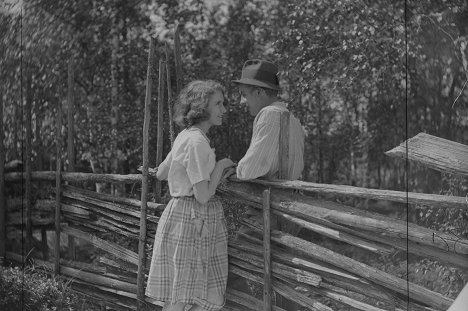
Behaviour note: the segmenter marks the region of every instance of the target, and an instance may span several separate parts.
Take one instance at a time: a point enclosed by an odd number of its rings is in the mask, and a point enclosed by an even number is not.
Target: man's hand
[[[225,180],[233,175],[236,175],[236,168],[234,167],[230,167],[226,169],[223,172],[223,174],[222,179]]]
[[[158,168],[148,168],[148,175],[152,177],[157,178],[157,172]],[[137,168],[138,171],[142,172],[143,168],[143,166],[141,166]]]

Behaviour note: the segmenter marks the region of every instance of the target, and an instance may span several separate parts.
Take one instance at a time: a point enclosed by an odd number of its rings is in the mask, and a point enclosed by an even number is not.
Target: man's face
[[[257,88],[241,84],[240,84],[239,88],[239,92],[241,96],[241,100],[240,102],[241,104],[245,104],[248,106],[249,112],[251,116],[256,116],[258,113],[263,107],[262,101],[261,100],[260,93]]]

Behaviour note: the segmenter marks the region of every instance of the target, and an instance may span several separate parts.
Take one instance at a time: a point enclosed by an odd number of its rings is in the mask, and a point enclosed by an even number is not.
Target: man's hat
[[[241,79],[237,80],[233,80],[233,82],[241,84],[252,85],[275,90],[279,90],[279,83],[277,75],[278,69],[273,63],[268,61],[257,59],[253,59],[245,62],[242,70]]]

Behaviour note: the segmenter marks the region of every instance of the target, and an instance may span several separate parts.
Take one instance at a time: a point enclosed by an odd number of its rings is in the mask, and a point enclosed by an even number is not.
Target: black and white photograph
[[[468,311],[468,2],[461,0],[0,0],[0,311]]]

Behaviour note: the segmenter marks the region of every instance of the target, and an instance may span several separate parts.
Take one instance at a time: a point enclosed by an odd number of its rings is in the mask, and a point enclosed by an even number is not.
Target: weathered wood
[[[69,276],[75,279],[79,279],[88,283],[98,285],[105,286],[110,288],[129,292],[136,293],[136,285],[111,278],[101,275],[72,268],[63,266],[61,268],[61,273],[65,275]]]
[[[332,309],[322,304],[294,291],[287,286],[277,281],[273,281],[273,289],[280,294],[286,297],[290,297],[294,301],[302,306],[310,309],[316,311],[332,311]],[[260,276],[250,273],[234,265],[230,265],[229,270],[233,273],[242,277],[248,279],[257,283],[262,284],[263,280]]]
[[[132,214],[119,212],[112,209],[100,208],[102,207],[96,205],[87,203],[83,201],[74,201],[66,198],[65,202],[70,206],[93,212],[94,218],[97,216],[100,218],[113,219],[125,225],[130,228],[138,229],[139,223],[139,218],[133,216]]]
[[[67,157],[68,161],[67,172],[75,172],[75,162],[74,139],[74,63],[73,59],[69,59],[68,64],[68,69],[67,92]]]
[[[173,107],[172,86],[171,82],[170,61],[170,54],[169,52],[170,50],[168,45],[166,41],[165,45],[166,67],[166,79],[168,98],[168,102],[167,100],[168,105],[169,127],[170,140],[171,144],[171,148],[172,148],[174,141],[175,137],[175,133],[173,115]]]
[[[113,203],[126,205],[136,207],[139,209],[141,208],[141,201],[136,199],[121,197],[114,195],[106,194],[102,193],[98,193],[94,191],[91,191],[80,188],[67,185],[63,185],[63,190],[68,193],[68,192],[72,192],[81,194],[85,197],[89,197],[100,200]],[[167,204],[163,204],[151,202],[147,202],[147,209],[150,209],[152,212],[157,211],[163,211],[166,205]]]
[[[374,299],[381,302],[385,302],[389,304],[393,305],[397,303],[403,304],[404,302],[400,299],[395,294],[384,288],[378,287],[374,284],[367,284],[360,282],[359,283],[343,279],[331,277],[324,277],[323,280],[324,280],[320,285],[321,288],[328,289],[340,289],[343,291],[349,292],[349,291],[363,295]]]
[[[321,296],[329,298],[343,305],[343,306],[355,308],[355,309],[365,311],[386,311],[385,309],[379,308],[369,304],[363,302],[356,299],[353,299],[345,295],[326,289],[307,287],[313,292],[321,295]]]
[[[468,176],[468,146],[460,143],[455,142],[424,133],[420,133],[415,136],[402,143],[398,146],[384,153],[392,157],[404,159],[408,158],[408,160],[416,162],[442,172]]]
[[[449,234],[428,229],[414,224],[384,216],[359,210],[333,202],[316,199],[310,197],[294,195],[278,191],[272,191],[271,198],[271,203],[272,209],[293,215],[305,220],[320,223],[326,221],[339,225],[353,227],[360,230],[366,230],[384,234],[391,237],[407,239],[416,243],[421,243],[429,246],[433,246],[452,253],[464,254],[468,254],[468,240],[460,239]],[[261,204],[260,190],[256,188],[238,184],[231,184],[228,190],[223,190],[220,194],[228,193],[254,204]],[[368,239],[373,239],[370,235]]]
[[[271,273],[270,238],[270,189],[263,190],[263,200],[262,204],[263,210],[263,221],[264,225],[263,236],[263,259],[264,267],[263,271],[264,275],[263,294],[263,311],[271,311],[272,307],[271,302],[272,302],[271,283]]]
[[[378,254],[387,255],[391,254],[395,252],[395,248],[385,245],[374,243],[354,236],[344,232],[324,226],[306,221],[301,219],[284,213],[278,212],[273,212],[278,215],[284,218],[301,227],[315,232],[320,234],[326,237],[350,244],[361,248]]]
[[[47,232],[46,228],[41,228],[41,235],[42,253],[43,258],[45,261],[49,260],[49,252],[47,240]]]
[[[109,242],[99,238],[96,236],[86,232],[81,231],[71,227],[66,226],[62,228],[62,232],[65,234],[71,235],[77,238],[82,239],[105,251],[106,251],[119,258],[126,261],[134,264],[138,264],[138,258],[137,254],[129,250],[114,243]]]
[[[95,305],[100,306],[103,301],[105,301],[105,304],[113,310],[120,311],[137,310],[134,306],[134,302],[130,303],[120,294],[124,291],[113,290],[106,287],[99,286],[90,284],[80,280],[74,280],[71,278],[65,278],[71,280],[72,280],[69,290],[77,295],[85,298],[86,302]],[[113,294],[104,294],[105,292],[109,292]],[[81,309],[84,311],[88,309]]]
[[[124,270],[128,273],[132,273],[136,275],[138,267],[125,261],[119,261],[118,259],[114,260],[110,259],[109,258],[101,256],[97,258],[98,262],[104,264],[106,267],[106,269],[111,269]],[[149,270],[147,269],[146,273]]]
[[[180,47],[180,24],[177,22],[175,26],[174,41],[174,58],[175,62],[176,84],[176,93],[179,94],[182,89],[183,80],[182,75],[183,75],[182,68],[181,48]]]
[[[272,246],[273,251],[272,254],[273,259],[278,262],[282,262],[292,267],[297,267],[301,270],[309,271],[313,271],[313,273],[328,276],[333,276],[337,278],[364,283],[368,283],[357,276],[345,272],[331,266],[327,266],[324,264],[320,264],[290,254],[276,247]],[[243,241],[240,243],[229,242],[230,249],[234,248],[242,251],[248,254],[252,254],[256,256],[262,256],[263,254],[260,247],[262,241],[252,237],[252,242],[256,243],[257,245]],[[247,237],[244,234],[243,237]]]
[[[382,235],[377,235],[372,232],[363,230],[358,234],[362,236],[367,236],[371,239],[385,244],[390,245],[396,249],[425,258],[430,259],[436,260],[451,265],[459,267],[463,269],[468,269],[468,262],[466,254],[460,254],[452,252],[448,252],[443,249],[431,246],[421,244],[416,242],[408,241],[402,238],[394,238]]]
[[[159,70],[158,93],[158,99],[157,122],[157,137],[156,148],[155,167],[158,167],[162,161],[163,147],[163,134],[164,130],[163,111],[163,107],[165,99],[165,83],[166,78],[165,71],[165,63],[162,59],[159,62]],[[161,202],[161,181],[157,179],[154,182],[154,202]]]
[[[302,283],[307,284],[314,286],[319,286],[321,281],[321,277],[319,275],[308,272],[307,271],[295,268],[276,262],[272,262],[271,267],[272,272],[274,277],[280,277],[292,279]],[[260,270],[263,269],[263,263],[261,257],[256,255],[247,253],[237,249],[229,247],[229,256],[230,256],[239,260],[245,261],[259,268],[258,272],[262,271],[264,275],[264,271]],[[270,281],[272,275],[270,273]]]
[[[263,307],[263,303],[259,300],[243,292],[238,291],[230,288],[228,288],[226,292],[226,299],[253,310],[261,310]],[[275,311],[285,311],[285,310],[277,306],[272,306],[272,310]]]
[[[67,93],[67,162],[68,160],[67,171],[70,172],[74,172],[75,170],[74,136],[74,62],[72,58],[68,61],[68,70]],[[76,257],[76,250],[74,238],[71,236],[68,237],[68,257],[74,260]]]
[[[5,220],[7,208],[6,204],[5,191],[4,167],[5,159],[4,134],[3,114],[4,109],[3,98],[3,93],[1,85],[0,88],[0,241],[2,241],[0,244],[0,265],[2,266],[4,262],[6,251],[5,245],[6,237],[6,224]]]
[[[288,179],[289,161],[289,131],[290,115],[289,111],[285,111],[280,113],[280,123],[279,146],[279,170],[278,179]]]
[[[119,306],[125,306],[125,311],[129,310],[136,310],[134,300],[138,299],[137,298],[137,294],[121,290],[109,288],[109,287],[92,284],[87,283],[79,280],[76,281],[78,282],[74,282],[92,289],[87,291],[88,293],[91,292],[95,294],[97,289],[99,291],[98,296],[106,300],[106,303],[113,301],[110,295],[103,295],[103,293],[110,294],[114,297],[120,297]],[[144,303],[145,301],[146,307],[150,310],[154,309],[159,311],[162,306],[164,304],[149,297],[145,297]],[[131,305],[127,301],[129,297],[132,301]]]
[[[412,300],[435,308],[444,309],[448,308],[453,301],[449,298],[418,285],[411,283],[407,283],[407,281],[394,276],[340,254],[334,252],[330,250],[312,243],[275,230],[271,232],[271,239],[275,242],[300,252],[306,256],[325,262],[344,269],[382,286],[386,287],[403,295],[409,294]],[[260,232],[257,228],[258,224],[251,224],[251,228]],[[249,219],[245,221],[249,224]]]
[[[128,174],[124,175],[114,174],[105,174],[70,172],[62,172],[62,180],[65,181],[75,183],[88,181],[89,182],[114,183],[122,183],[126,184],[137,183],[141,183],[141,174]],[[36,171],[31,174],[32,180],[45,181],[54,181],[56,172],[54,171]],[[19,172],[13,172],[5,174],[5,182],[15,182],[20,181],[25,178],[25,173]]]
[[[56,129],[56,173],[55,177],[56,189],[56,196],[55,219],[55,239],[54,256],[55,264],[54,269],[54,273],[56,276],[60,274],[60,236],[61,200],[61,186],[62,182],[61,178],[62,170],[61,162],[62,148],[62,139],[61,135],[62,123],[62,105],[59,99],[57,102]]]
[[[375,232],[398,238],[408,238],[410,241],[440,248],[448,252],[464,254],[468,254],[468,240],[460,239],[449,234],[428,229],[424,227],[387,217],[372,215],[368,213],[358,215],[355,211],[351,212],[343,212],[344,207],[337,203],[330,202],[308,198],[304,198],[303,202],[291,201],[289,202],[285,201],[286,196],[280,195],[276,196],[273,192],[272,197],[272,204],[273,208],[277,208],[282,207],[289,210],[302,211],[304,214],[311,215],[315,218],[320,218],[337,224]]]
[[[88,197],[80,193],[72,192],[73,191],[64,190],[62,192],[63,196],[69,198],[81,201],[81,202],[86,203],[87,208],[92,208],[94,205],[101,208],[128,216],[134,217],[138,219],[142,216],[142,212],[136,211],[133,209],[126,208],[118,204],[107,202],[101,200]],[[157,223],[160,217],[149,215],[147,218],[151,221]]]
[[[150,42],[148,58],[148,62],[146,86],[145,108],[143,130],[143,158],[142,179],[141,206],[140,229],[138,251],[138,257],[137,262],[138,266],[137,277],[137,288],[138,310],[143,310],[144,306],[143,304],[144,298],[144,274],[146,262],[145,250],[146,240],[146,223],[147,219],[146,215],[147,207],[148,177],[149,158],[148,154],[150,115],[150,110],[152,91],[152,74],[154,71],[154,59],[155,39],[151,37]]]
[[[32,71],[29,64],[26,70],[26,96],[25,117],[26,137],[25,146],[26,144],[25,165],[25,196],[26,200],[29,204],[25,206],[26,212],[26,251],[29,251],[32,245],[32,208],[31,204],[32,200],[32,187],[31,183],[32,161],[32,105],[33,98],[32,83]]]
[[[61,204],[61,211],[65,214],[69,213],[72,214],[76,217],[82,217],[86,219],[90,219],[91,212],[86,207],[78,206],[80,205],[68,204],[67,204],[63,202]]]
[[[372,189],[343,185],[322,184],[300,181],[268,180],[256,179],[243,182],[258,184],[269,187],[276,188],[298,190],[313,193],[342,195],[355,197],[398,202],[406,204],[408,199],[408,204],[418,204],[432,207],[455,208],[459,208],[468,210],[468,206],[464,197],[449,196],[441,195],[407,192],[388,190]],[[229,178],[234,182],[242,182],[236,178]]]

